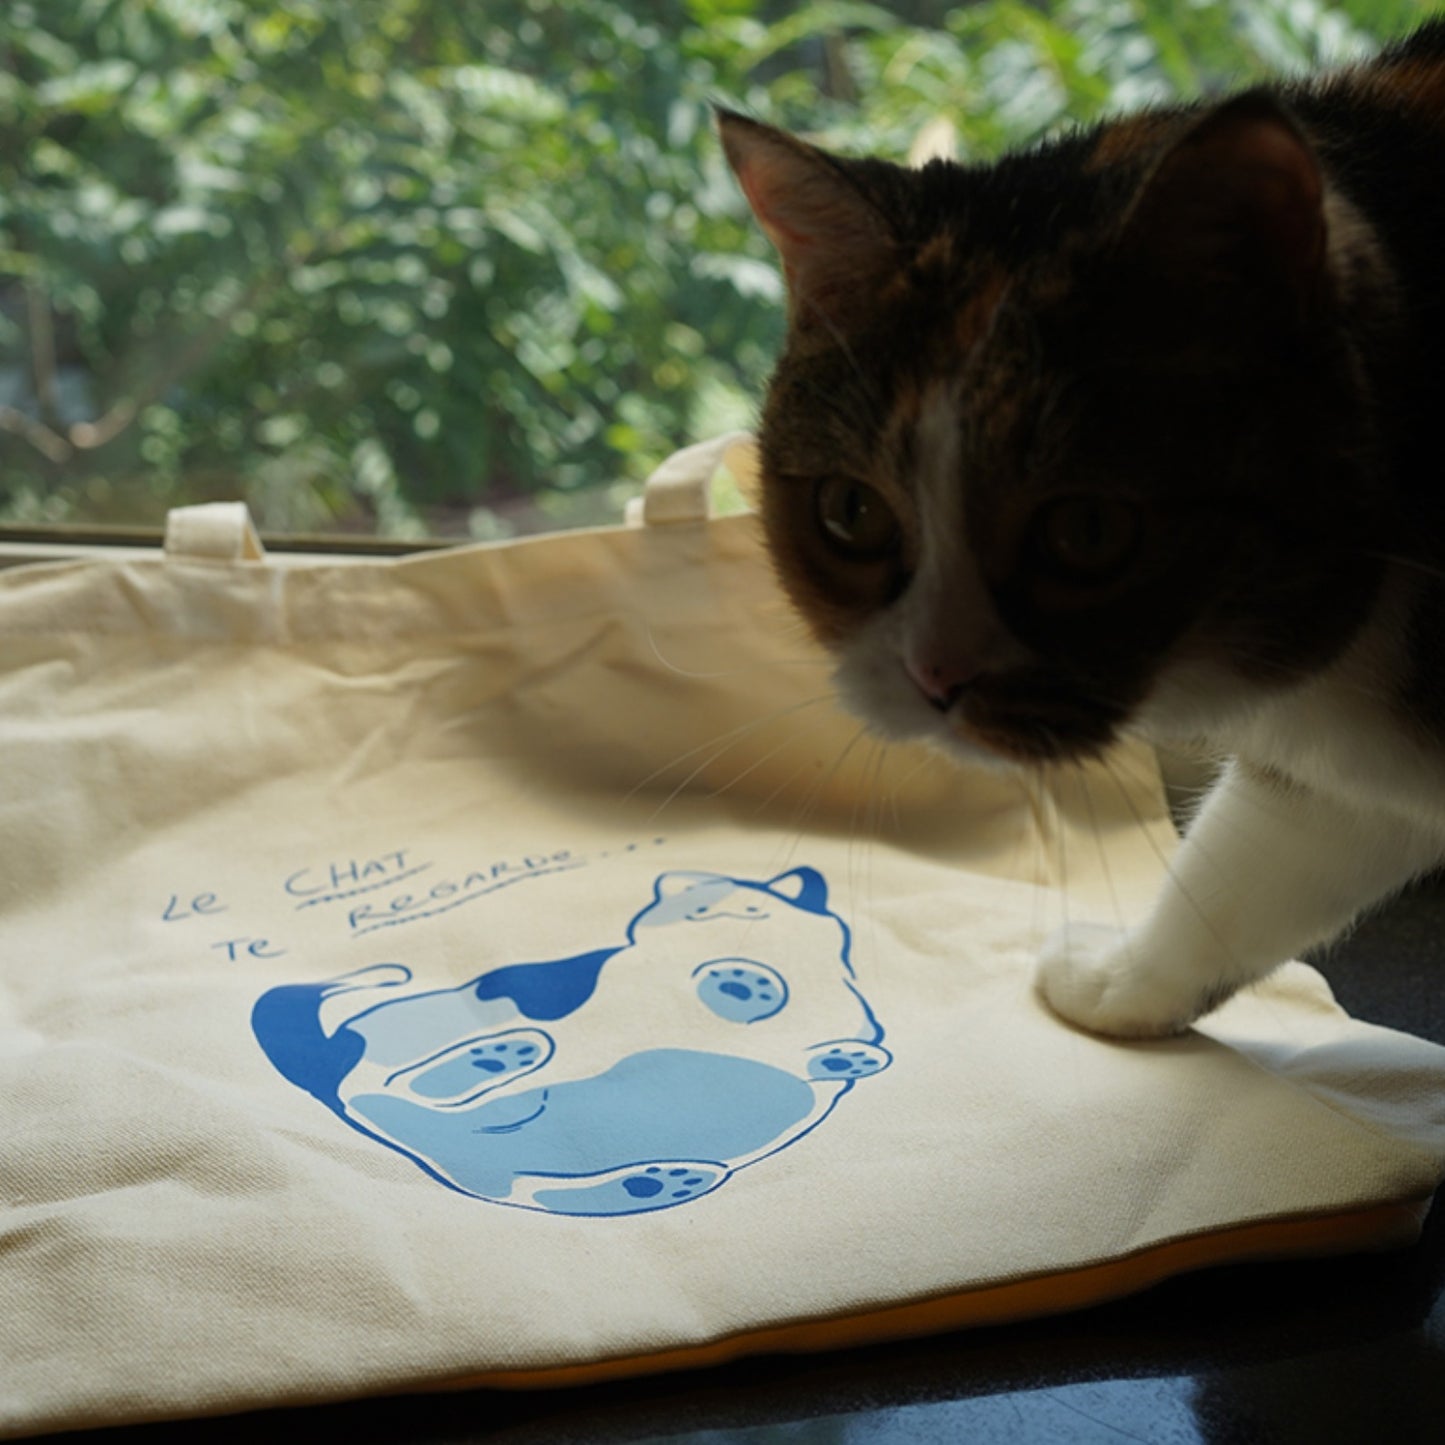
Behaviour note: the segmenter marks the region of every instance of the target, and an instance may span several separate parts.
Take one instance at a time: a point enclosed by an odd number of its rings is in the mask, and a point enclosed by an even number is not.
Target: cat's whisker
[[[878,763],[876,829],[867,854],[868,870],[866,884],[869,903],[868,913],[871,924],[873,958],[881,964],[884,956],[880,943],[880,925],[877,907],[878,892],[876,867],[879,855],[879,845],[882,841],[883,826],[884,776],[889,764],[891,747],[887,740],[881,740],[878,749]]]
[[[1056,895],[1061,910],[1059,927],[1066,927],[1068,922],[1067,865],[1064,853],[1063,833],[1056,799],[1053,791],[1051,767],[1046,764],[1039,767],[1034,774],[1037,791],[1035,795],[1038,808],[1044,886]],[[1045,935],[1049,930],[1047,917]]]
[[[1071,912],[1077,914],[1077,901],[1071,883],[1070,834],[1060,802],[1058,780],[1061,769],[1059,765],[1053,763],[1047,770],[1049,782],[1048,795],[1053,821],[1054,832],[1057,840],[1059,888],[1063,909],[1064,928],[1069,929],[1072,923]]]
[[[850,810],[847,847],[847,873],[850,891],[855,903],[855,916],[860,895],[857,878],[857,852],[861,833],[859,821],[861,810],[866,810],[867,787],[866,782],[869,767],[877,747],[876,739],[869,738],[869,747],[863,760],[856,790],[854,794]]]
[[[764,766],[780,753],[813,735],[830,724],[833,719],[829,716],[815,721],[812,726],[801,733],[790,734],[777,744],[760,755],[724,784],[705,793],[706,798],[715,799],[729,792],[754,772]]]
[[[780,780],[766,796],[761,799],[755,811],[761,813],[770,810],[777,800],[783,794],[799,780],[815,760],[811,753],[792,772]],[[832,768],[828,773],[817,779],[803,792],[805,797],[810,796],[814,788],[824,783],[831,774]],[[838,765],[835,760],[834,769]]]
[[[829,768],[804,786],[796,811],[787,831],[793,838],[786,846],[781,840],[774,850],[769,866],[776,872],[784,871],[801,840],[806,824],[805,816],[821,794],[865,729],[860,729],[841,750]],[[789,773],[783,777],[758,803],[754,811],[756,815],[770,812],[780,797],[799,782],[809,770],[817,766],[817,756],[810,750],[806,757]]]
[[[1067,937],[1071,924],[1071,915],[1066,852],[1067,844],[1054,784],[1054,768],[1045,765],[1034,776],[1039,806],[1039,838],[1040,876],[1043,881],[1037,911],[1043,922],[1036,926],[1036,940],[1030,961],[1037,979],[1037,963],[1052,931],[1049,914],[1049,900],[1051,893],[1059,899],[1059,927]],[[1071,1067],[1075,1080],[1084,1075],[1086,1066],[1080,1056],[1084,1045],[1070,1031],[1065,1040]],[[1051,866],[1049,851],[1049,836],[1056,839],[1058,865]],[[1049,879],[1057,878],[1057,884],[1051,887]]]
[[[826,792],[857,745],[868,733],[867,726],[860,726],[839,752],[832,765],[808,790],[793,821],[794,837],[782,860],[781,866],[784,871],[789,867],[814,813],[820,805]]]
[[[734,739],[712,753],[688,773],[671,791],[650,816],[649,823],[655,822],[670,805],[705,771],[721,760],[723,756],[739,743],[742,739]],[[708,792],[705,796],[714,798],[727,791],[730,784]],[[777,752],[798,739],[794,734],[772,751]],[[809,732],[816,732],[823,724],[818,722]],[[744,771],[750,772],[757,762]]]
[[[1048,923],[1046,911],[1047,886],[1045,881],[1048,877],[1046,831],[1037,794],[1041,781],[1038,774],[1018,770],[1015,774],[1023,799],[1018,849],[1021,856],[1027,851],[1025,876],[1029,879],[1032,891],[1028,946],[1030,959],[1039,957],[1047,933]]]
[[[1115,774],[1111,765],[1106,762],[1105,770],[1113,780],[1125,805],[1135,820],[1139,831],[1161,864],[1172,887],[1185,903],[1235,970],[1243,972],[1237,951],[1221,933],[1207,911],[1182,882],[1171,858],[1159,845],[1123,779]],[[1217,865],[1202,849],[1196,839],[1193,845],[1198,855],[1217,869]]]
[[[866,837],[871,798],[871,779],[876,761],[880,753],[881,743],[875,738],[870,738],[870,746],[861,766],[851,809],[847,855],[849,885],[855,904],[855,917],[864,917],[867,912],[863,883],[863,878],[867,857]],[[860,812],[863,818],[860,827]]]
[[[1240,988],[1259,981],[1273,970],[1269,969],[1263,974],[1248,973],[1243,969],[1237,952],[1212,927],[1209,932],[1229,962],[1233,971],[1241,975]],[[1269,1011],[1282,1035],[1286,1036],[1295,1031],[1297,1021],[1266,994],[1255,994],[1257,1004]],[[1235,823],[1228,828],[1259,860],[1261,868],[1267,868],[1270,860],[1260,854],[1257,839],[1247,833],[1241,824]],[[1208,924],[1197,903],[1174,874],[1172,864],[1166,863],[1172,885],[1201,918]],[[1217,861],[1196,836],[1191,843],[1194,852],[1221,876],[1225,876]],[[1152,835],[1145,827],[1145,832],[1156,853],[1162,858],[1163,854],[1154,843]],[[1213,822],[1216,829],[1221,823],[1217,815]],[[1289,961],[1281,958],[1275,961],[1280,964]],[[1132,799],[1126,795],[1126,801],[1132,805]],[[1120,787],[1120,781],[1116,776],[1115,784]],[[1113,773],[1112,765],[1108,770]]]
[[[1079,784],[1089,819],[1090,827],[1096,841],[1100,864],[1110,902],[1112,921],[1121,930],[1127,928],[1129,921],[1125,915],[1115,883],[1109,848],[1099,820],[1091,785],[1090,770],[1080,769]]]
[[[1400,554],[1372,549],[1361,549],[1360,555],[1392,565],[1399,566],[1435,580],[1445,580],[1445,569],[1426,562],[1421,559]]]
[[[904,824],[899,809],[899,800],[916,777],[925,769],[934,764],[936,760],[926,753],[909,771],[900,778],[894,779],[888,794],[889,805],[895,833],[902,835]]]
[[[624,801],[629,801],[651,784],[698,754],[711,748],[716,749],[701,765],[688,775],[669,798],[669,802],[701,772],[751,733],[772,723],[780,722],[805,710],[833,700],[833,694],[829,692],[817,695],[753,719],[693,747],[678,755],[636,783],[623,795]]]
[[[718,680],[744,675],[753,675],[764,670],[792,667],[809,667],[832,668],[833,662],[824,655],[769,659],[765,661],[753,660],[743,667],[706,671],[698,671],[685,668],[666,657],[658,645],[651,622],[647,620],[645,624],[645,634],[649,647],[657,661],[670,672],[675,675],[695,680]]]

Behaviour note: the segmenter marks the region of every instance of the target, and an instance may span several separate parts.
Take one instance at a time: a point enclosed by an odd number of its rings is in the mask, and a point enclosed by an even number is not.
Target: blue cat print
[[[670,1208],[699,1198],[816,1128],[851,1088],[889,1066],[881,1026],[858,988],[850,960],[851,930],[830,907],[823,875],[805,866],[761,882],[702,872],[669,872],[656,879],[650,901],[626,924],[625,942],[563,959],[498,966],[458,987],[413,993],[409,968],[385,963],[336,980],[272,988],[255,1005],[252,1029],[273,1066],[352,1127],[406,1155],[443,1185],[487,1201],[557,1214],[611,1216]]]

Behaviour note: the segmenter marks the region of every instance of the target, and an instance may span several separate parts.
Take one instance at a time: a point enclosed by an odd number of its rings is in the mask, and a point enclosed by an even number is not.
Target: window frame
[[[0,526],[0,570],[36,563],[86,560],[115,561],[153,558],[164,552],[164,534],[156,528],[115,526],[105,527],[65,524]],[[363,535],[267,534],[260,538],[267,559],[292,565],[321,560],[338,563],[375,561],[478,545],[464,538],[376,538]]]

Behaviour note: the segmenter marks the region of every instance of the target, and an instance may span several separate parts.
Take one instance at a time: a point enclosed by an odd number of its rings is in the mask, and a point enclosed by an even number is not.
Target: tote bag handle
[[[706,522],[709,517],[709,496],[712,479],[722,465],[727,464],[737,475],[750,476],[755,467],[752,435],[746,432],[733,432],[687,447],[671,455],[647,478],[642,495],[629,501],[625,518],[629,526],[649,526]]]
[[[726,463],[738,476],[750,476],[754,468],[753,437],[747,432],[733,432],[685,448],[671,455],[647,478],[642,495],[629,501],[625,520],[630,527],[706,522],[709,517],[709,493],[714,474]],[[167,558],[224,561],[264,561],[266,553],[244,502],[213,502],[170,509],[167,517],[164,546]]]
[[[199,504],[170,509],[167,515],[163,552],[168,559],[260,562],[265,559],[264,550],[245,503],[232,501]]]

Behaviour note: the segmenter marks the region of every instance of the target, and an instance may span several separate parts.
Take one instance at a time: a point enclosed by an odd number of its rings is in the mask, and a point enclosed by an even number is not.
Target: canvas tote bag
[[[11,1434],[441,1386],[541,1386],[702,1363],[762,1349],[813,1349],[1078,1306],[1211,1261],[1393,1244],[1412,1239],[1445,1160],[1445,1050],[1347,1019],[1315,973],[1294,965],[1181,1040],[1129,1046],[1088,1037],[1051,1017],[1030,987],[1038,940],[1069,915],[1128,916],[1158,885],[1172,838],[1152,757],[1137,748],[1046,787],[961,771],[866,738],[830,701],[827,669],[781,603],[749,517],[708,521],[705,488],[724,443],[684,452],[658,474],[630,527],[382,562],[286,564],[264,557],[239,507],[175,513],[164,556],[16,568],[0,584],[0,1428]]]

